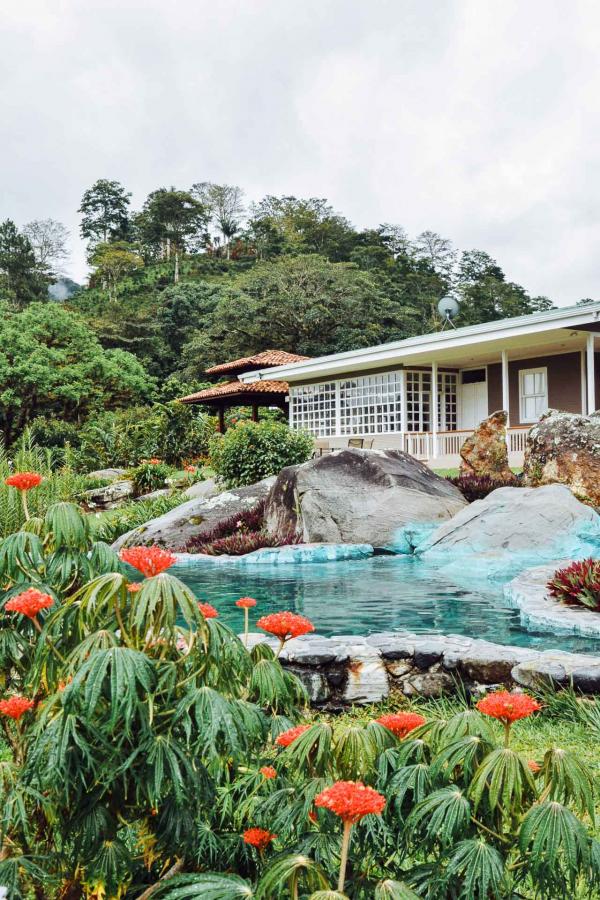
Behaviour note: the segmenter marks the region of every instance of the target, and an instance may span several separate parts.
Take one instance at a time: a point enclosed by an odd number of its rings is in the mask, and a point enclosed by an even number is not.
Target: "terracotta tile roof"
[[[241,358],[206,369],[206,374],[213,374],[224,373],[228,371],[238,369],[242,370],[247,366],[263,366],[265,367],[283,365],[308,359],[309,357],[290,353],[279,350],[267,350],[251,356]]]
[[[250,397],[254,395],[269,393],[287,394],[289,390],[288,382],[279,381],[258,381],[246,384],[236,380],[197,392],[197,393],[180,398],[180,402],[200,402],[230,396]]]

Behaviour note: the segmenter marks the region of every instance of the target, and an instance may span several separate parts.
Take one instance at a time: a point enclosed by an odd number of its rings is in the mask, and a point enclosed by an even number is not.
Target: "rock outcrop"
[[[575,495],[600,507],[600,411],[588,416],[550,410],[533,426],[528,435],[525,454],[524,475],[526,482],[531,485],[542,485],[552,483],[566,484]]]
[[[93,471],[88,474],[87,478],[97,479],[107,481],[113,481],[121,479],[126,475],[127,470],[120,468],[106,468]]]
[[[448,521],[439,526],[416,546],[417,552],[433,562],[452,566],[457,573],[468,574],[470,561],[477,566],[477,575],[504,575],[517,572],[527,567],[555,559],[576,558],[597,553],[600,548],[600,516],[589,506],[578,501],[567,487],[557,484],[536,488],[521,488],[505,487],[495,490],[485,498],[472,503]]]
[[[87,490],[84,495],[86,503],[91,507],[98,507],[106,509],[119,505],[122,501],[131,497],[134,492],[134,486],[132,481],[128,479],[114,481],[104,486]]]
[[[112,546],[116,549],[126,546],[157,544],[168,549],[178,550],[182,548],[190,538],[200,535],[209,531],[220,521],[256,506],[259,501],[265,499],[275,480],[271,477],[249,486],[224,491],[213,497],[191,499],[170,511],[121,536]]]
[[[460,450],[461,461],[460,468],[460,474],[487,477],[508,482],[517,480],[510,468],[508,462],[508,450],[506,440],[507,412],[498,410],[483,420],[472,435],[466,439]]]
[[[327,455],[282,470],[267,500],[265,518],[268,530],[278,534],[296,531],[304,542],[349,543],[367,543],[379,548],[392,546],[397,532],[408,522],[434,522],[448,519],[466,506],[466,501],[458,489],[417,460],[401,451],[349,449]]]

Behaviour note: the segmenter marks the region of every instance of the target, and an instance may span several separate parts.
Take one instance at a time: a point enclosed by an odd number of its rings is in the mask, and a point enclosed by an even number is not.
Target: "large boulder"
[[[224,491],[213,497],[191,499],[168,512],[136,528],[117,539],[113,545],[115,549],[128,546],[157,544],[168,549],[179,550],[183,548],[189,539],[210,531],[218,522],[252,508],[265,499],[274,482],[274,476],[252,485]]]
[[[530,429],[527,440],[524,464],[524,477],[528,484],[539,485],[559,482],[566,485],[579,497],[600,506],[600,410],[589,416],[551,410]]]
[[[481,500],[475,501],[452,518],[439,526],[417,545],[416,551],[430,561],[448,565],[457,575],[482,577],[486,574],[502,576],[554,559],[577,558],[596,553],[600,550],[600,516],[589,506],[578,501],[567,487],[557,484],[536,488],[521,488],[505,487],[497,489]]]
[[[493,478],[494,480],[511,481],[516,479],[508,464],[508,450],[506,440],[507,413],[502,410],[493,413],[481,422],[472,435],[467,438],[460,450],[461,461],[459,474]]]
[[[265,518],[268,530],[277,534],[296,532],[304,542],[370,544],[376,547],[393,546],[397,531],[410,522],[429,522],[447,519],[466,506],[466,501],[458,489],[417,460],[401,451],[348,449],[320,457],[282,470],[267,500]]]
[[[118,505],[125,500],[133,496],[134,492],[134,485],[132,480],[128,479],[114,481],[104,486],[91,489],[84,492],[85,502],[91,507],[98,507],[106,509],[114,507]]]

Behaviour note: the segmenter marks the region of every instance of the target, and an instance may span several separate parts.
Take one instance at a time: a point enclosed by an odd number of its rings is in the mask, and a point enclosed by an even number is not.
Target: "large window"
[[[290,420],[293,428],[307,430],[318,437],[326,437],[336,434],[336,382],[296,387],[290,390]]]
[[[402,371],[395,371],[318,384],[290,388],[290,420],[292,427],[308,430],[318,437],[398,433],[402,431]],[[431,372],[406,370],[406,427],[408,431],[421,432],[431,431]],[[438,429],[451,431],[457,428],[457,374],[448,372],[438,372]]]
[[[402,390],[400,371],[377,375],[360,377],[340,382],[340,431],[341,435],[362,434],[377,434],[401,431],[402,426],[401,422]]]
[[[547,367],[531,369],[524,369],[519,371],[520,411],[520,422],[525,423],[532,423],[537,421],[541,415],[548,410]]]

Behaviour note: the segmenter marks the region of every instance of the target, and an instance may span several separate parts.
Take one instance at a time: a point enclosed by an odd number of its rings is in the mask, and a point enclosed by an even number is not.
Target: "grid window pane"
[[[401,372],[391,372],[377,375],[358,377],[340,382],[340,431],[341,435],[364,434],[379,434],[401,431],[402,426],[401,419],[402,395]]]
[[[520,410],[522,422],[536,422],[541,415],[548,410],[547,371],[544,367],[536,370],[520,370]]]
[[[326,437],[336,434],[336,382],[296,387],[290,389],[290,421],[293,428],[306,430],[318,437]]]

